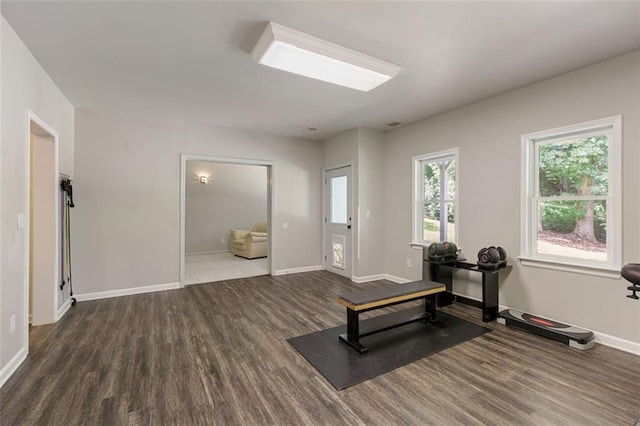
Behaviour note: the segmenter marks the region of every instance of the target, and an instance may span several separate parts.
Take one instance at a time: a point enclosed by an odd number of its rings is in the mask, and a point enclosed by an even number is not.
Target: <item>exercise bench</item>
[[[446,291],[446,285],[430,281],[417,281],[409,283],[363,290],[345,294],[338,297],[337,302],[347,308],[347,332],[339,335],[340,341],[348,345],[359,353],[364,354],[368,352],[368,348],[360,343],[359,339],[371,335],[418,321],[433,322],[436,318],[436,294]],[[404,321],[373,330],[360,334],[359,325],[359,314],[365,312],[417,300],[424,299],[425,309],[424,313],[410,318]]]

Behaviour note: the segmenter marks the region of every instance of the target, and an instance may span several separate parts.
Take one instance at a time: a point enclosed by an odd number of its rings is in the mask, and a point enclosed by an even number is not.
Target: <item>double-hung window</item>
[[[458,148],[430,154],[413,157],[413,199],[414,203],[413,214],[413,228],[412,245],[427,245],[433,242],[448,241],[457,243],[457,192]]]
[[[521,260],[526,264],[571,270],[579,272],[618,271],[621,263],[621,116],[608,118],[525,135],[522,136],[522,159],[523,163],[522,186],[522,251]]]

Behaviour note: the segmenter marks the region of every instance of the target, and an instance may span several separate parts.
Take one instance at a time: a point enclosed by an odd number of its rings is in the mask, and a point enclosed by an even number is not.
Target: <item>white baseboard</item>
[[[627,352],[637,355],[640,355],[640,343],[627,340],[623,339],[603,333],[594,331],[595,341],[597,343]]]
[[[385,274],[378,274],[376,275],[371,275],[359,277],[357,276],[352,276],[351,280],[354,282],[358,283],[362,283],[375,281],[387,279]]]
[[[275,276],[291,274],[306,272],[316,271],[321,270],[323,269],[322,265],[313,265],[311,266],[301,267],[286,269],[276,270],[273,275]]]
[[[57,321],[63,317],[63,316],[68,310],[71,307],[72,297],[69,297],[58,310],[56,316],[56,321]]]
[[[193,252],[189,252],[185,253],[186,256],[191,255],[206,255],[221,254],[228,253],[232,252],[228,249],[226,250],[217,250],[209,251]]]
[[[78,302],[85,301],[110,298],[131,295],[155,292],[178,289],[180,288],[180,282],[173,282],[175,283],[170,283],[155,285],[122,289],[100,292],[80,294],[74,295],[74,296]]]
[[[384,279],[400,284],[411,282],[410,280],[392,275],[388,274],[382,274],[383,278]]]
[[[27,357],[27,349],[23,347],[18,352],[0,371],[0,389],[5,383],[12,375],[24,361]]]

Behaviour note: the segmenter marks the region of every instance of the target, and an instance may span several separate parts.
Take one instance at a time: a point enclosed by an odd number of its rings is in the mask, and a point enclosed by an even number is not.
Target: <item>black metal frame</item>
[[[425,258],[423,262],[428,263],[423,269],[423,279],[443,283],[446,287],[446,293],[443,293],[438,299],[438,306],[440,307],[448,305],[455,301],[475,306],[481,303],[482,315],[482,322],[488,322],[496,320],[498,316],[499,303],[498,299],[499,285],[499,272],[513,268],[505,264],[495,269],[484,269],[475,264],[457,261],[446,263],[440,263],[431,261]],[[461,296],[454,295],[452,291],[453,285],[453,270],[460,269],[474,271],[482,273],[482,302],[478,302]]]
[[[436,318],[437,293],[433,293],[391,303],[381,305],[357,311],[347,308],[347,333],[339,334],[339,340],[352,348],[362,355],[368,353],[368,348],[360,343],[359,339],[368,336],[420,321],[425,322],[434,322]],[[365,312],[388,307],[417,300],[424,299],[425,313],[419,315],[415,315],[404,321],[376,329],[370,330],[364,333],[360,333],[359,326],[359,314]]]

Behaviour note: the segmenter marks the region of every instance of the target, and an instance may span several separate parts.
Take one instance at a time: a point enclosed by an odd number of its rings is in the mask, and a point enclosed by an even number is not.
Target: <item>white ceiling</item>
[[[76,109],[116,111],[128,114],[149,114],[221,126],[321,140],[358,126],[387,131],[386,122],[399,121],[406,124],[640,48],[640,2],[324,2],[194,2],[188,1],[158,2],[84,1],[58,2],[3,1],[1,12]],[[403,69],[397,77],[370,92],[360,92],[257,65],[249,54],[269,20],[400,65]],[[318,127],[317,132],[304,131],[308,127]]]

